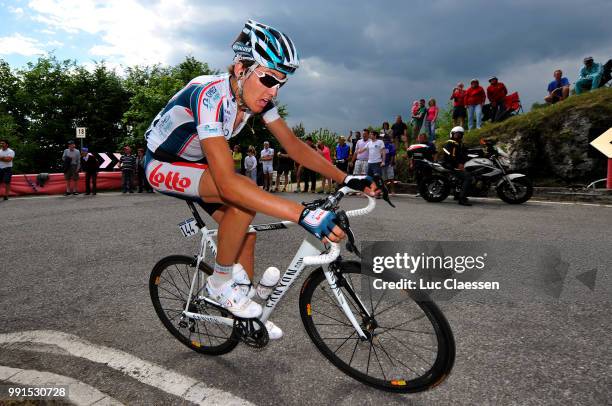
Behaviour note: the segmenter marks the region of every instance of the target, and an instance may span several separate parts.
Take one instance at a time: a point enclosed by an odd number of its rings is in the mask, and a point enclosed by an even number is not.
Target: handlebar
[[[320,207],[326,210],[331,210],[335,211],[338,218],[338,225],[346,232],[348,239],[347,248],[359,256],[360,254],[355,245],[354,237],[348,222],[348,218],[366,215],[372,212],[376,206],[376,198],[365,194],[368,200],[366,207],[345,212],[341,210],[337,210],[340,200],[349,193],[355,191],[347,186],[344,186],[336,192],[324,199],[318,199],[304,206],[314,208]],[[330,247],[327,253],[316,256],[307,256],[303,258],[304,265],[320,265],[330,263],[337,259],[340,253],[340,247],[338,243],[330,242]],[[382,198],[386,201],[393,207],[395,207],[391,202],[388,195],[388,191],[381,178],[377,175],[374,179],[377,186],[382,192]]]

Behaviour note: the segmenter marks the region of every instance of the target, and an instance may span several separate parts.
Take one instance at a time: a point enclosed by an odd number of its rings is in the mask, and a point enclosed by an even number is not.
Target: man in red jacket
[[[487,89],[487,97],[491,103],[492,111],[492,121],[497,121],[505,109],[504,100],[508,92],[505,86],[502,82],[499,82],[497,77],[494,76],[489,79],[490,84]]]
[[[465,92],[464,102],[468,113],[468,129],[471,130],[474,126],[474,116],[476,123],[476,128],[481,129],[482,113],[482,107],[486,99],[486,95],[484,89],[479,85],[479,81],[476,79],[471,79],[470,86]]]

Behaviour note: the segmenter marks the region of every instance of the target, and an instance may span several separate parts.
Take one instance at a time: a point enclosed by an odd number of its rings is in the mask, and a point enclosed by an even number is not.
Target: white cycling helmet
[[[449,137],[453,138],[452,137],[455,132],[460,132],[458,133],[464,134],[465,132],[464,128],[460,126],[456,126],[452,128],[449,134]]]
[[[272,27],[257,22],[253,20],[248,20],[243,29],[234,42],[232,48],[235,53],[235,61],[240,61],[244,60],[257,62],[256,64],[281,72],[287,75],[292,75],[299,66],[299,59],[297,50],[291,39],[286,35]]]

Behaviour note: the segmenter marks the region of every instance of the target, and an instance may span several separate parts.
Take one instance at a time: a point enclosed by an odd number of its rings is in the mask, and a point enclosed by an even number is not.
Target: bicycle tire
[[[210,355],[221,355],[232,351],[240,341],[235,338],[233,328],[225,327],[226,332],[217,324],[200,320],[187,320],[188,327],[179,327],[180,316],[186,305],[186,300],[195,268],[196,262],[193,257],[181,255],[172,255],[164,258],[157,262],[152,271],[149,280],[149,289],[152,302],[156,312],[162,323],[171,334],[187,347],[199,353]],[[194,312],[217,313],[226,317],[233,317],[228,311],[205,304],[199,306],[193,303],[190,307],[190,311]],[[211,267],[201,262],[199,270],[207,275],[211,275],[213,271]],[[173,277],[169,270],[173,267],[180,273],[180,279]],[[160,299],[169,300],[171,304],[163,304]],[[161,286],[163,282],[168,282],[169,286]],[[218,340],[218,344],[213,344],[213,338]],[[203,341],[202,337],[208,337],[208,342]],[[186,274],[182,273],[181,268],[184,268]],[[170,308],[164,306],[175,306]]]
[[[303,284],[299,300],[300,312],[303,324],[309,336],[319,351],[335,366],[351,377],[363,383],[381,390],[399,393],[412,393],[427,390],[440,384],[449,375],[454,363],[455,355],[455,343],[450,325],[436,304],[431,301],[416,297],[418,293],[403,291],[408,296],[411,307],[420,309],[431,326],[438,348],[437,354],[431,366],[422,374],[411,379],[396,375],[386,376],[379,359],[386,355],[393,365],[392,358],[382,346],[383,341],[382,336],[390,330],[382,327],[378,336],[372,333],[372,338],[367,341],[370,347],[369,351],[371,356],[376,336],[382,350],[378,353],[374,350],[382,375],[383,379],[370,375],[367,368],[366,373],[351,366],[357,346],[364,343],[357,335],[355,330],[339,307],[340,313],[335,313],[334,319],[341,321],[338,316],[344,317],[345,326],[340,326],[355,335],[355,345],[352,356],[348,363],[339,356],[340,348],[351,338],[347,338],[335,351],[330,346],[335,341],[334,348],[343,337],[321,337],[327,333],[320,323],[318,328],[314,315],[323,311],[316,312],[317,306],[322,306],[324,301],[313,303],[315,292],[330,288],[321,267],[311,273]],[[338,286],[351,306],[358,321],[364,330],[364,317],[356,312],[356,302],[348,295],[348,289],[353,289],[350,284],[344,283],[354,275],[358,274],[362,275],[360,263],[353,261],[339,262],[337,270]],[[339,306],[335,298],[328,294],[326,300],[331,299],[334,305]],[[375,306],[371,303],[370,309],[377,309],[379,303]],[[415,329],[415,335],[424,333]],[[365,308],[369,306],[364,302]],[[368,368],[370,362],[368,355]],[[337,332],[335,326],[333,332]]]

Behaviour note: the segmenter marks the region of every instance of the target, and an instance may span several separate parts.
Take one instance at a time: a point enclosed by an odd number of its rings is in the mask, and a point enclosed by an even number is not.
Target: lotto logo
[[[152,186],[159,188],[163,184],[167,190],[172,190],[180,192],[184,192],[186,188],[190,187],[191,181],[188,177],[181,177],[181,173],[177,172],[170,171],[166,174],[160,172],[160,168],[164,165],[162,164],[157,165],[149,175],[149,181]]]

